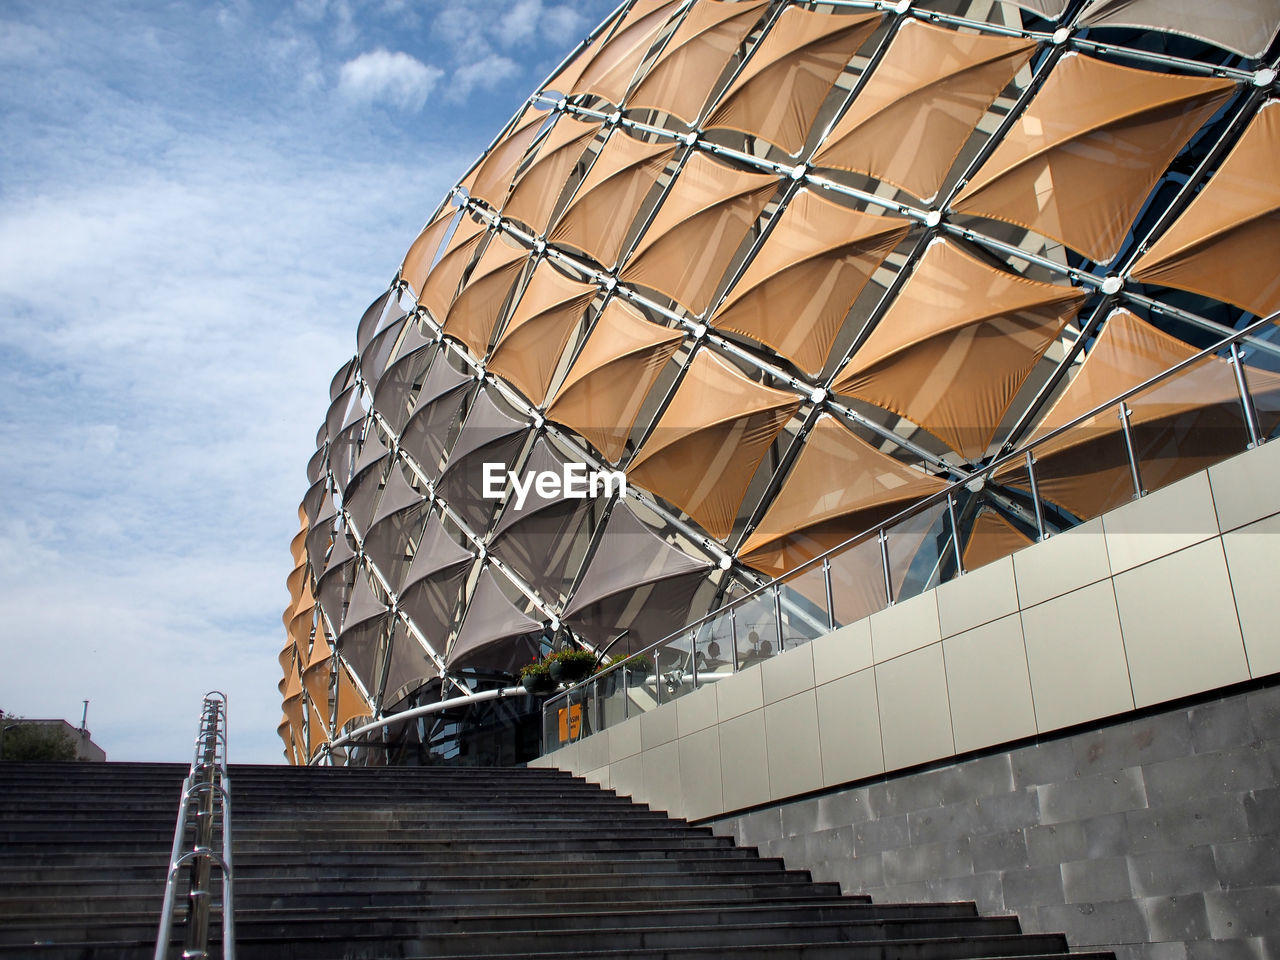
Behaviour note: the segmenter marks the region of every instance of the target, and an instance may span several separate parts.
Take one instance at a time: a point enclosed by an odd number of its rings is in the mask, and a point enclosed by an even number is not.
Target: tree
[[[18,761],[66,761],[76,759],[77,749],[75,741],[60,725],[25,722],[19,718],[4,715],[0,710],[0,759]]]

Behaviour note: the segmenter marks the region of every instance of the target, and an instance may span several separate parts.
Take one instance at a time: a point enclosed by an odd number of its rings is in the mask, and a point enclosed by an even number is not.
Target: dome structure
[[[627,0],[570,54],[433,212],[390,282],[357,323],[354,357],[334,375],[293,543],[280,731],[289,761],[395,762],[407,741],[449,756],[467,725],[498,756],[511,725],[496,707],[434,731],[420,721],[391,723],[340,756],[325,751],[346,730],[428,703],[513,686],[518,667],[554,644],[577,643],[610,660],[636,652],[924,500],[936,502],[878,547],[828,557],[826,594],[796,580],[760,616],[804,639],[1105,511],[1133,495],[1124,451],[1136,449],[1147,487],[1168,483],[1267,435],[1280,423],[1280,350],[1261,319],[1280,309],[1279,105],[1274,101],[1280,6],[1267,0],[1202,5],[1091,0],[838,0]],[[1188,368],[1122,423],[1112,414],[1037,447],[1039,484],[1007,456],[1181,363]],[[1215,352],[1200,353],[1252,325],[1249,335]],[[1241,410],[1237,388],[1243,377],[1255,409]]]

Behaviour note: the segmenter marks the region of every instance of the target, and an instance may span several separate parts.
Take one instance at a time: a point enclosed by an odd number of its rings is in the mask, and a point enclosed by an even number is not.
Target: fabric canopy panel
[[[986,265],[952,241],[938,238],[930,245],[907,283],[831,386],[833,390],[881,406],[921,426],[972,461],[985,452],[1015,395],[1041,356],[1087,297],[1081,289],[1029,280]]]
[[[383,325],[384,320],[391,323],[391,319],[404,317],[404,312],[398,309],[398,302],[391,307],[395,310],[395,317],[388,319],[388,306],[395,292],[393,288],[386,291],[371,303],[362,316],[357,328],[357,351],[363,354],[369,342]]]
[[[355,572],[355,561],[353,555],[338,562],[331,561],[320,579],[317,589],[317,600],[321,610],[334,630],[341,629],[346,601],[350,593],[352,578]],[[345,537],[340,537],[338,543],[345,546]]]
[[[592,500],[566,498],[559,492],[553,497],[543,497],[534,485],[520,508],[511,500],[495,526],[492,540],[494,552],[540,593],[561,596],[567,591],[583,559],[588,531],[584,528],[594,505]],[[549,471],[561,476],[568,460],[553,452],[546,439],[540,437],[535,443],[524,468],[525,476]]]
[[[497,583],[497,575],[492,567],[486,566],[480,576],[459,632],[446,657],[446,668],[452,670],[483,666],[484,670],[513,673],[537,654],[538,642],[528,634],[542,634],[543,624],[531,618],[507,598]]]
[[[596,646],[610,642],[627,630],[626,638],[610,649],[616,657],[639,650],[671,633],[686,622],[694,595],[713,565],[709,560],[695,557],[669,543],[642,522],[623,499],[614,505],[594,557],[566,609],[564,619],[591,639]]]
[[[1054,20],[1058,19],[1066,9],[1069,0],[1004,0],[1013,5],[1037,14],[1047,19]]]
[[[655,109],[672,115],[692,126],[699,116],[705,101],[730,59],[756,23],[765,5],[764,0],[731,3],[720,0],[705,0],[689,10],[643,78],[627,98],[626,109]]]
[[[374,673],[374,666],[380,640],[389,616],[389,609],[375,596],[366,570],[362,567],[357,574],[346,616],[337,639],[339,653],[364,686],[372,695],[376,690],[377,679]]]
[[[411,340],[421,339],[415,322],[406,336],[398,357],[384,373],[375,390],[373,408],[381,415],[396,434],[402,432],[413,409],[410,396],[413,386],[418,382],[436,354],[437,348],[432,344],[423,345],[411,350],[405,350]]]
[[[683,340],[682,333],[646,321],[634,308],[614,298],[604,308],[590,336],[547,409],[549,418],[574,430],[589,441],[612,463],[625,451],[626,442],[644,401],[662,369]]]
[[[551,381],[571,336],[597,292],[595,286],[570,279],[553,267],[549,261],[543,260],[538,263],[494,349],[487,369],[511,383],[536,406],[540,406],[546,397]]]
[[[1130,424],[1144,485],[1149,491],[1167,485],[1245,447],[1248,439],[1232,370],[1226,361],[1212,356],[1129,400]],[[1085,520],[1130,500],[1134,494],[1121,423],[1116,408],[1109,408],[1034,449],[1039,495]],[[1124,309],[1111,314],[1077,373],[1034,432],[1032,440],[1043,436],[1197,353],[1193,347],[1156,329]],[[1250,369],[1250,387],[1255,396],[1280,394],[1280,375]],[[1024,468],[1012,466],[996,474],[1003,479],[1015,474],[1020,487]],[[1262,423],[1267,432],[1276,425],[1272,416]]]
[[[636,0],[616,30],[595,53],[567,92],[573,94],[590,93],[603,98],[616,105],[620,105],[636,71],[659,31],[679,5],[678,0]]]
[[[350,722],[359,718],[370,718],[373,712],[372,707],[354,683],[346,669],[339,665],[338,670],[337,697],[337,714],[333,732],[335,736]]]
[[[402,467],[397,462],[390,470],[385,488],[363,543],[364,552],[381,573],[393,592],[399,592],[400,584],[408,565],[407,552],[412,535],[421,527],[427,501],[406,481]]]
[[[402,315],[374,336],[362,350],[359,361],[359,368],[362,376],[370,390],[375,390],[404,328],[407,317]]]
[[[384,707],[397,702],[440,675],[435,662],[427,651],[402,622],[397,622],[393,630],[382,700]]]
[[[307,541],[307,554],[309,563],[316,577],[322,572],[325,566],[325,557],[334,536],[334,522],[338,513],[331,497],[326,493],[322,514],[314,523],[308,532]]]
[[[415,240],[406,255],[400,269],[400,279],[404,281],[415,298],[422,294],[423,286],[444,240],[458,216],[458,212],[452,208],[446,208],[445,212],[441,214],[424,229]]]
[[[753,51],[749,59],[712,111],[705,125],[712,127],[725,127],[765,139],[794,156],[800,152],[820,108],[848,62],[881,22],[880,14],[861,13],[856,15],[817,13],[789,4]]]
[[[440,494],[474,531],[485,531],[498,504],[498,500],[485,497],[484,466],[490,463],[503,463],[504,476],[524,445],[527,423],[514,419],[497,406],[487,389],[482,389],[478,394],[463,429],[450,452],[440,483]]]
[[[1197,292],[1241,307],[1263,317],[1280,308],[1280,202],[1280,183],[1275,174],[1280,148],[1280,104],[1273,101],[1261,108],[1222,165],[1175,223],[1135,264],[1131,274],[1138,280]]]
[[[426,309],[437,323],[443,323],[458,290],[459,284],[485,232],[485,226],[465,213],[460,219],[444,253],[427,276],[417,303]]]
[[[967,542],[962,553],[962,561],[966,571],[973,570],[1005,557],[1033,543],[1032,539],[1024,534],[997,512],[984,506],[976,516]]]
[[[505,200],[514,177],[529,148],[548,119],[549,114],[529,107],[520,117],[505,136],[488,151],[473,173],[461,183],[469,195],[484,200],[493,209],[499,209]]]
[[[589,145],[601,129],[601,122],[584,122],[563,114],[540,144],[537,156],[516,182],[512,192],[502,210],[503,217],[516,220],[527,225],[536,237],[542,234],[569,176]]]
[[[330,715],[330,682],[332,670],[332,653],[324,632],[322,625],[318,625],[311,655],[302,677],[303,684],[311,700],[324,720],[325,726],[328,726]]]
[[[491,337],[502,307],[513,284],[528,260],[529,250],[509,243],[500,236],[493,236],[485,251],[480,257],[465,286],[451,305],[442,325],[443,331],[465,345],[474,357],[481,360],[486,356]]]
[[[434,481],[439,478],[439,462],[445,450],[449,431],[458,416],[467,388],[475,382],[472,377],[455,369],[442,353],[433,364],[421,389],[412,415],[406,425],[400,441],[401,448],[409,452],[425,473]]]
[[[608,269],[616,265],[623,243],[641,205],[678,148],[665,141],[651,144],[631,137],[619,126],[611,133],[578,189],[549,234],[549,240],[579,249]]]
[[[327,436],[332,438],[364,415],[363,408],[360,404],[359,396],[354,385],[346,388],[331,402],[327,411],[325,426]]]
[[[801,400],[793,393],[772,389],[752,381],[708,349],[699,350],[687,368],[675,395],[630,465],[628,480],[673,502],[720,540],[729,535],[748,485],[768,448],[799,407]]]
[[[446,531],[438,515],[433,513],[428,520],[413,560],[405,577],[399,600],[399,607],[414,623],[437,651],[443,649],[461,590],[475,555],[460,546]]]
[[[944,489],[945,482],[920,471],[876,449],[847,430],[829,414],[821,413],[784,483],[758,526],[738,552],[742,562],[770,576],[778,576],[867,530],[915,502]]]
[[[852,305],[883,260],[906,235],[910,225],[902,220],[865,214],[826,201],[806,189],[794,195],[732,291],[710,320],[719,329],[734,331],[765,343],[812,375],[820,371]]]
[[[1195,38],[1250,58],[1260,57],[1265,53],[1280,29],[1280,6],[1272,0],[1132,0],[1090,0],[1077,18],[1078,26],[1146,28]]]
[[[352,526],[362,538],[369,525],[381,485],[389,454],[379,441],[375,448],[366,440],[366,451],[376,454],[372,460],[359,465],[344,499],[344,506]]]
[[[774,176],[734,170],[696,152],[688,158],[653,219],[620,273],[623,280],[650,287],[668,296],[695,314],[703,313],[744,237],[776,190],[779,182]]]
[[[1046,82],[996,149],[954,200],[953,210],[1012,223],[1063,243],[1102,264],[1113,258],[1155,183],[1193,133],[1226,101],[1236,87],[1231,80],[1171,75],[1119,66],[1070,52],[1061,58]]]
[[[1028,61],[1037,47],[1034,40],[959,32],[908,18],[901,26],[873,73],[814,158],[814,165],[852,170],[889,182],[927,201],[937,194],[960,151],[998,95]]]

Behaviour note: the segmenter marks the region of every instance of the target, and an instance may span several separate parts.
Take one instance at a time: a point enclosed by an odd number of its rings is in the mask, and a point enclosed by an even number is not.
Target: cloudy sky
[[[358,317],[389,282],[413,237],[447,190],[564,54],[614,7],[613,0],[299,0],[293,3],[9,0],[0,7],[0,413],[0,709],[21,715],[79,720],[83,700],[90,699],[89,728],[112,760],[189,760],[201,693],[218,687],[231,695],[231,757],[242,762],[280,761],[278,667],[291,539],[331,375],[352,354]]]

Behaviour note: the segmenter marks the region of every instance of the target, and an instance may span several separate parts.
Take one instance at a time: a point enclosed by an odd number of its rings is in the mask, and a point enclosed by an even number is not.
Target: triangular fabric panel
[[[1130,400],[1130,426],[1145,488],[1156,489],[1242,449],[1247,442],[1233,371],[1225,360],[1212,356]],[[1077,373],[1038,426],[1032,440],[1045,435],[1197,353],[1195,348],[1151,326],[1124,309],[1113,311]],[[1122,427],[1115,408],[1109,408],[1034,449],[1039,494],[1085,520],[1131,499],[1133,492]],[[1280,375],[1251,368],[1247,377],[1254,397],[1280,395]],[[996,474],[1024,486],[1023,468],[1013,465]],[[1267,433],[1276,425],[1274,411],[1262,423]],[[1277,409],[1273,398],[1267,409]]]
[[[1009,405],[1035,364],[1084,301],[1087,293],[1077,288],[1034,281],[991,267],[969,254],[953,241],[938,239],[929,246],[910,279],[831,386],[833,390],[874,403],[920,425],[971,460],[983,456]]]
[[[389,289],[376,299],[365,311],[357,327],[357,349],[359,353],[363,353],[367,345],[377,331],[380,323],[387,311],[387,305],[393,294],[395,289]],[[396,304],[397,316],[404,316]]]
[[[630,137],[620,126],[613,130],[574,196],[548,235],[550,240],[580,249],[607,268],[615,267],[626,236],[644,200],[675,153],[677,146],[664,141],[649,143]]]
[[[401,316],[374,336],[366,347],[362,348],[359,363],[361,374],[370,389],[375,390],[398,340],[407,318]]]
[[[691,125],[695,122],[708,95],[731,58],[756,23],[765,4],[764,0],[749,2],[725,2],[721,0],[703,0],[688,11],[660,54],[627,99],[627,109],[650,108],[668,113]]]
[[[470,196],[485,200],[495,211],[503,204],[515,174],[528,149],[550,115],[530,107],[512,127],[511,131],[488,152],[473,174],[462,182]]]
[[[373,711],[367,700],[355,685],[346,669],[340,665],[338,669],[337,700],[337,715],[334,734],[340,731],[351,721],[357,718],[371,717]]]
[[[784,483],[759,525],[742,546],[739,554],[741,561],[770,576],[777,576],[866,531],[911,504],[945,488],[945,482],[921,472],[866,443],[823,412],[818,419]]]
[[[596,52],[572,85],[568,93],[592,93],[620,106],[638,66],[661,28],[678,6],[677,0],[636,0],[617,29]]]
[[[766,139],[793,155],[800,153],[818,112],[840,73],[881,21],[880,14],[862,13],[854,15],[819,13],[788,5],[755,49],[750,58],[711,113],[706,123],[707,127],[726,127]]]
[[[804,189],[794,195],[730,294],[710,319],[715,327],[736,332],[763,342],[812,375],[820,371],[852,305],[880,264],[910,230],[907,221],[861,213],[826,201]]]
[[[409,506],[422,502],[423,498],[421,494],[412,488],[406,479],[398,462],[389,473],[382,496],[370,525],[370,530],[391,515]]]
[[[574,430],[594,444],[609,461],[616,461],[625,450],[626,441],[645,399],[664,366],[684,339],[681,332],[647,322],[634,308],[614,298],[604,308],[590,336],[546,411],[549,418]]]
[[[673,502],[720,540],[728,536],[748,485],[767,449],[802,403],[794,393],[770,389],[751,380],[705,348],[694,355],[671,402],[629,466],[629,480]]]
[[[774,176],[735,170],[709,159],[702,153],[691,154],[621,273],[622,279],[656,289],[699,315],[704,311],[745,235],[776,191],[779,182]]]
[[[401,623],[397,623],[392,636],[389,664],[385,683],[383,700],[384,704],[394,703],[419,687],[440,675],[435,662],[411,632]]]
[[[485,231],[485,225],[465,213],[460,219],[445,251],[427,277],[417,303],[428,310],[432,318],[438,323],[443,323],[456,294],[461,280]]]
[[[343,635],[388,613],[388,609],[374,594],[367,572],[362,566],[356,577],[348,608],[339,637],[340,644]]]
[[[430,518],[420,540],[412,563],[404,581],[404,590],[423,579],[470,562],[475,556],[456,542],[448,535],[439,516],[433,513]]]
[[[445,468],[446,474],[467,457],[489,444],[523,431],[527,424],[510,416],[495,403],[488,389],[482,389],[477,396],[462,431],[450,452],[449,460]]]
[[[973,570],[1005,557],[1033,543],[1031,539],[1015,527],[998,512],[985,507],[979,511],[962,554],[962,561],[966,571]]]
[[[872,75],[815,156],[814,164],[857,171],[887,181],[927,201],[936,195],[961,149],[998,95],[1036,51],[1034,40],[959,32],[908,18],[900,27]]]
[[[583,122],[566,114],[561,116],[539,146],[538,155],[515,184],[511,194],[502,210],[502,216],[519,221],[530,227],[534,235],[541,235],[570,174],[589,144],[601,129],[600,122]]]
[[[1272,0],[1223,0],[1214,3],[1203,0],[1090,0],[1077,19],[1078,26],[1146,28],[1195,38],[1250,58],[1260,57],[1266,52],[1280,29],[1280,6]]]
[[[596,287],[573,280],[558,271],[546,260],[537,265],[493,351],[487,368],[514,385],[535,405],[541,406],[570,337],[596,294]]]
[[[344,390],[329,405],[326,415],[326,425],[327,435],[332,438],[353,421],[347,415],[358,409],[363,416],[363,409],[360,405],[356,389],[353,384]]]
[[[508,243],[499,235],[494,235],[478,261],[466,285],[451,306],[442,325],[443,331],[466,345],[473,356],[481,360],[486,355],[490,338],[505,299],[520,271],[528,259],[529,251],[525,248]]]
[[[400,270],[401,279],[406,283],[415,298],[419,296],[442,243],[459,212],[450,207],[420,233],[411,246],[405,257]]]
[[[1050,20],[1057,20],[1067,8],[1069,0],[1004,0],[1013,5],[1032,12]]]
[[[508,599],[498,586],[493,568],[486,566],[481,574],[468,607],[465,619],[446,657],[446,667],[452,670],[474,665],[477,659],[483,660],[486,668],[510,672],[529,659],[535,648],[529,644],[511,642],[524,635],[542,632],[542,624],[532,619]]]
[[[1178,76],[1119,66],[1070,52],[1060,60],[1048,79],[996,149],[956,198],[952,210],[1010,222],[1064,243],[1100,263],[1112,259],[1155,183],[1189,138],[1231,96],[1236,84],[1226,79]]]
[[[424,471],[434,479],[438,477],[438,464],[444,452],[449,431],[460,410],[465,393],[464,388],[475,382],[472,377],[455,369],[442,353],[433,363],[417,399],[414,412],[407,422],[400,441],[401,448],[408,451]]]
[[[1131,275],[1140,281],[1194,291],[1241,307],[1261,317],[1280,310],[1280,178],[1275,177],[1280,150],[1280,103],[1272,101],[1261,109],[1220,167],[1184,212],[1135,264]]]
[[[397,358],[387,369],[379,381],[374,397],[373,406],[397,434],[402,431],[412,411],[409,396],[410,391],[426,369],[435,352],[431,345],[419,345],[413,350],[408,349],[410,338],[416,341],[422,339],[416,323],[412,323]]]

